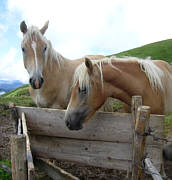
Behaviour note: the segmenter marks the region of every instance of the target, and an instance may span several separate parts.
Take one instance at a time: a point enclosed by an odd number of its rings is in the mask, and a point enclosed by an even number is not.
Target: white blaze
[[[32,50],[33,48],[35,59],[34,57],[35,61],[35,64],[36,72],[38,72],[38,62],[36,50],[36,42],[34,41],[32,41]]]

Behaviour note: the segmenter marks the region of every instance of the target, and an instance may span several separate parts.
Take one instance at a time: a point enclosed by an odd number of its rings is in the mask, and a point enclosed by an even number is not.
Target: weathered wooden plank
[[[73,139],[63,138],[49,137],[43,136],[31,135],[31,146],[33,154],[39,157],[56,159],[75,162],[93,166],[103,167],[106,168],[124,170],[128,170],[131,165],[131,159],[132,159],[131,155],[132,151],[131,148],[131,144],[125,143],[104,142],[102,141],[92,141]],[[158,146],[154,145],[148,147],[148,155],[152,158],[155,165],[159,170],[161,163],[159,156],[160,157],[162,153]]]
[[[26,137],[23,135],[16,135],[11,137],[11,155],[12,171],[12,179],[15,180],[27,180],[27,173],[26,156]]]
[[[131,109],[132,118],[131,119],[131,124],[132,130],[131,128],[132,134],[132,171],[131,169],[132,173],[131,175],[133,176],[130,178],[135,179],[136,175],[135,173],[136,169],[135,162],[135,152],[136,154],[135,150],[136,152],[135,145],[135,137],[136,131],[135,133],[136,118],[138,111],[138,109],[141,105],[142,107],[142,97],[140,96],[132,96]]]
[[[64,115],[65,111],[63,110],[39,108],[21,107],[16,107],[19,114],[21,117],[21,112],[25,113],[27,120],[27,125],[28,129],[32,134],[39,135],[43,135],[59,137],[76,138],[81,139],[98,140],[116,142],[132,142],[131,117],[131,114],[123,113],[113,113],[97,112],[95,116],[86,124],[82,130],[78,131],[70,131],[66,126],[64,120]],[[163,126],[164,116],[158,115],[151,115],[150,120],[150,125],[152,129],[156,129],[158,136],[163,136]],[[152,138],[148,136],[148,143],[158,144],[156,142],[152,142]]]
[[[150,113],[150,107],[148,106],[140,106],[137,111],[135,125],[135,130],[133,142],[133,150],[132,165],[133,163],[132,172],[132,180],[143,180],[143,173],[141,168],[140,168],[142,165],[142,160],[145,154],[146,146],[145,148],[146,142],[146,136],[143,136],[143,135],[148,129]]]
[[[30,144],[30,139],[29,139],[27,127],[25,115],[26,114],[22,113],[22,119],[23,133],[26,137],[26,152],[27,160],[28,176],[28,180],[34,180],[35,178],[35,171],[33,161],[31,149]]]
[[[148,171],[154,180],[163,180],[161,176],[158,171],[152,163],[150,159],[148,158],[147,158],[143,161],[145,162],[145,166]]]
[[[78,180],[80,179],[76,177],[60,168],[56,166],[52,163],[43,159],[35,159],[34,162],[37,167],[41,169],[45,172],[46,172],[48,176],[52,178],[54,180]]]
[[[22,134],[22,131],[21,120],[22,119],[18,118],[18,125],[17,134],[20,135]]]

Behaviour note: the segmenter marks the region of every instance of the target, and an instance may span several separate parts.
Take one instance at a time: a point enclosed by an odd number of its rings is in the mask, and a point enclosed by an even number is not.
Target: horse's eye
[[[47,49],[47,46],[45,46],[43,50],[44,54]]]
[[[25,48],[22,47],[22,52],[25,52]]]

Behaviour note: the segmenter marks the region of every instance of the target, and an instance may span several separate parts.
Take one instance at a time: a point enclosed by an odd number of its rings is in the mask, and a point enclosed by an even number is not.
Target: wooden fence
[[[143,173],[139,167],[142,159],[145,154],[149,157],[158,171],[160,170],[163,161],[162,158],[162,150],[163,144],[160,142],[153,141],[152,137],[142,136],[149,126],[152,130],[156,130],[156,135],[161,137],[163,136],[164,116],[160,115],[150,115],[150,108],[148,107],[141,106],[141,101],[140,97],[134,97],[132,104],[132,114],[124,113],[113,113],[97,112],[95,116],[86,124],[85,124],[83,129],[78,131],[70,131],[66,126],[64,120],[64,110],[23,107],[15,107],[21,120],[25,118],[21,116],[26,116],[27,127],[30,135],[31,150],[34,156],[51,159],[55,159],[80,163],[88,165],[113,169],[126,170],[132,172],[132,179],[142,179]]]

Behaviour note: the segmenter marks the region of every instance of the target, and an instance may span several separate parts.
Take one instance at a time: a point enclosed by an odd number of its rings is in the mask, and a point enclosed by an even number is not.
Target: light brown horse
[[[165,114],[171,110],[172,110],[172,69],[170,65],[164,61],[158,60],[150,61],[152,60],[143,60],[135,58],[122,58],[124,59],[113,57],[115,58],[106,58],[101,60],[95,61],[91,61],[90,59],[86,58],[84,63],[78,66],[75,72],[73,86],[74,86],[71,97],[65,116],[65,120],[67,127],[71,130],[78,130],[82,128],[82,124],[90,119],[96,111],[100,108],[102,104],[106,101],[107,97],[112,97],[121,100],[124,104],[126,112],[130,112],[132,96],[137,95],[142,96],[143,104],[151,107],[151,113],[156,114]],[[172,144],[170,143],[165,146],[163,153],[165,158],[172,161]],[[172,126],[169,135],[172,136]]]
[[[23,54],[24,65],[29,74],[30,78],[29,80],[30,84],[30,93],[37,106],[43,107],[60,108],[66,109],[71,93],[72,79],[75,69],[81,62],[85,60],[85,58],[78,59],[73,61],[65,58],[53,49],[50,41],[45,38],[44,34],[48,27],[48,22],[46,22],[44,26],[40,29],[34,26],[28,28],[24,21],[20,25],[20,29],[23,34],[23,39],[21,45],[22,50]],[[100,55],[91,55],[87,57],[89,57],[92,59],[99,59],[105,57]]]
[[[125,103],[125,108],[126,112],[130,112],[131,104],[131,100],[132,96],[137,95],[142,96],[143,104],[151,107],[151,113],[156,114],[164,114],[172,109],[172,70],[169,64],[163,61],[157,60],[153,61],[149,60],[141,60],[136,58],[130,59],[132,58],[106,58],[101,60],[93,61],[89,60],[91,59],[86,58],[85,62],[78,66],[75,72],[74,77],[74,86],[71,98],[67,109],[65,118],[67,125],[70,129],[78,129],[82,128],[82,123],[86,121],[98,110],[108,97],[112,97],[120,100]]]

